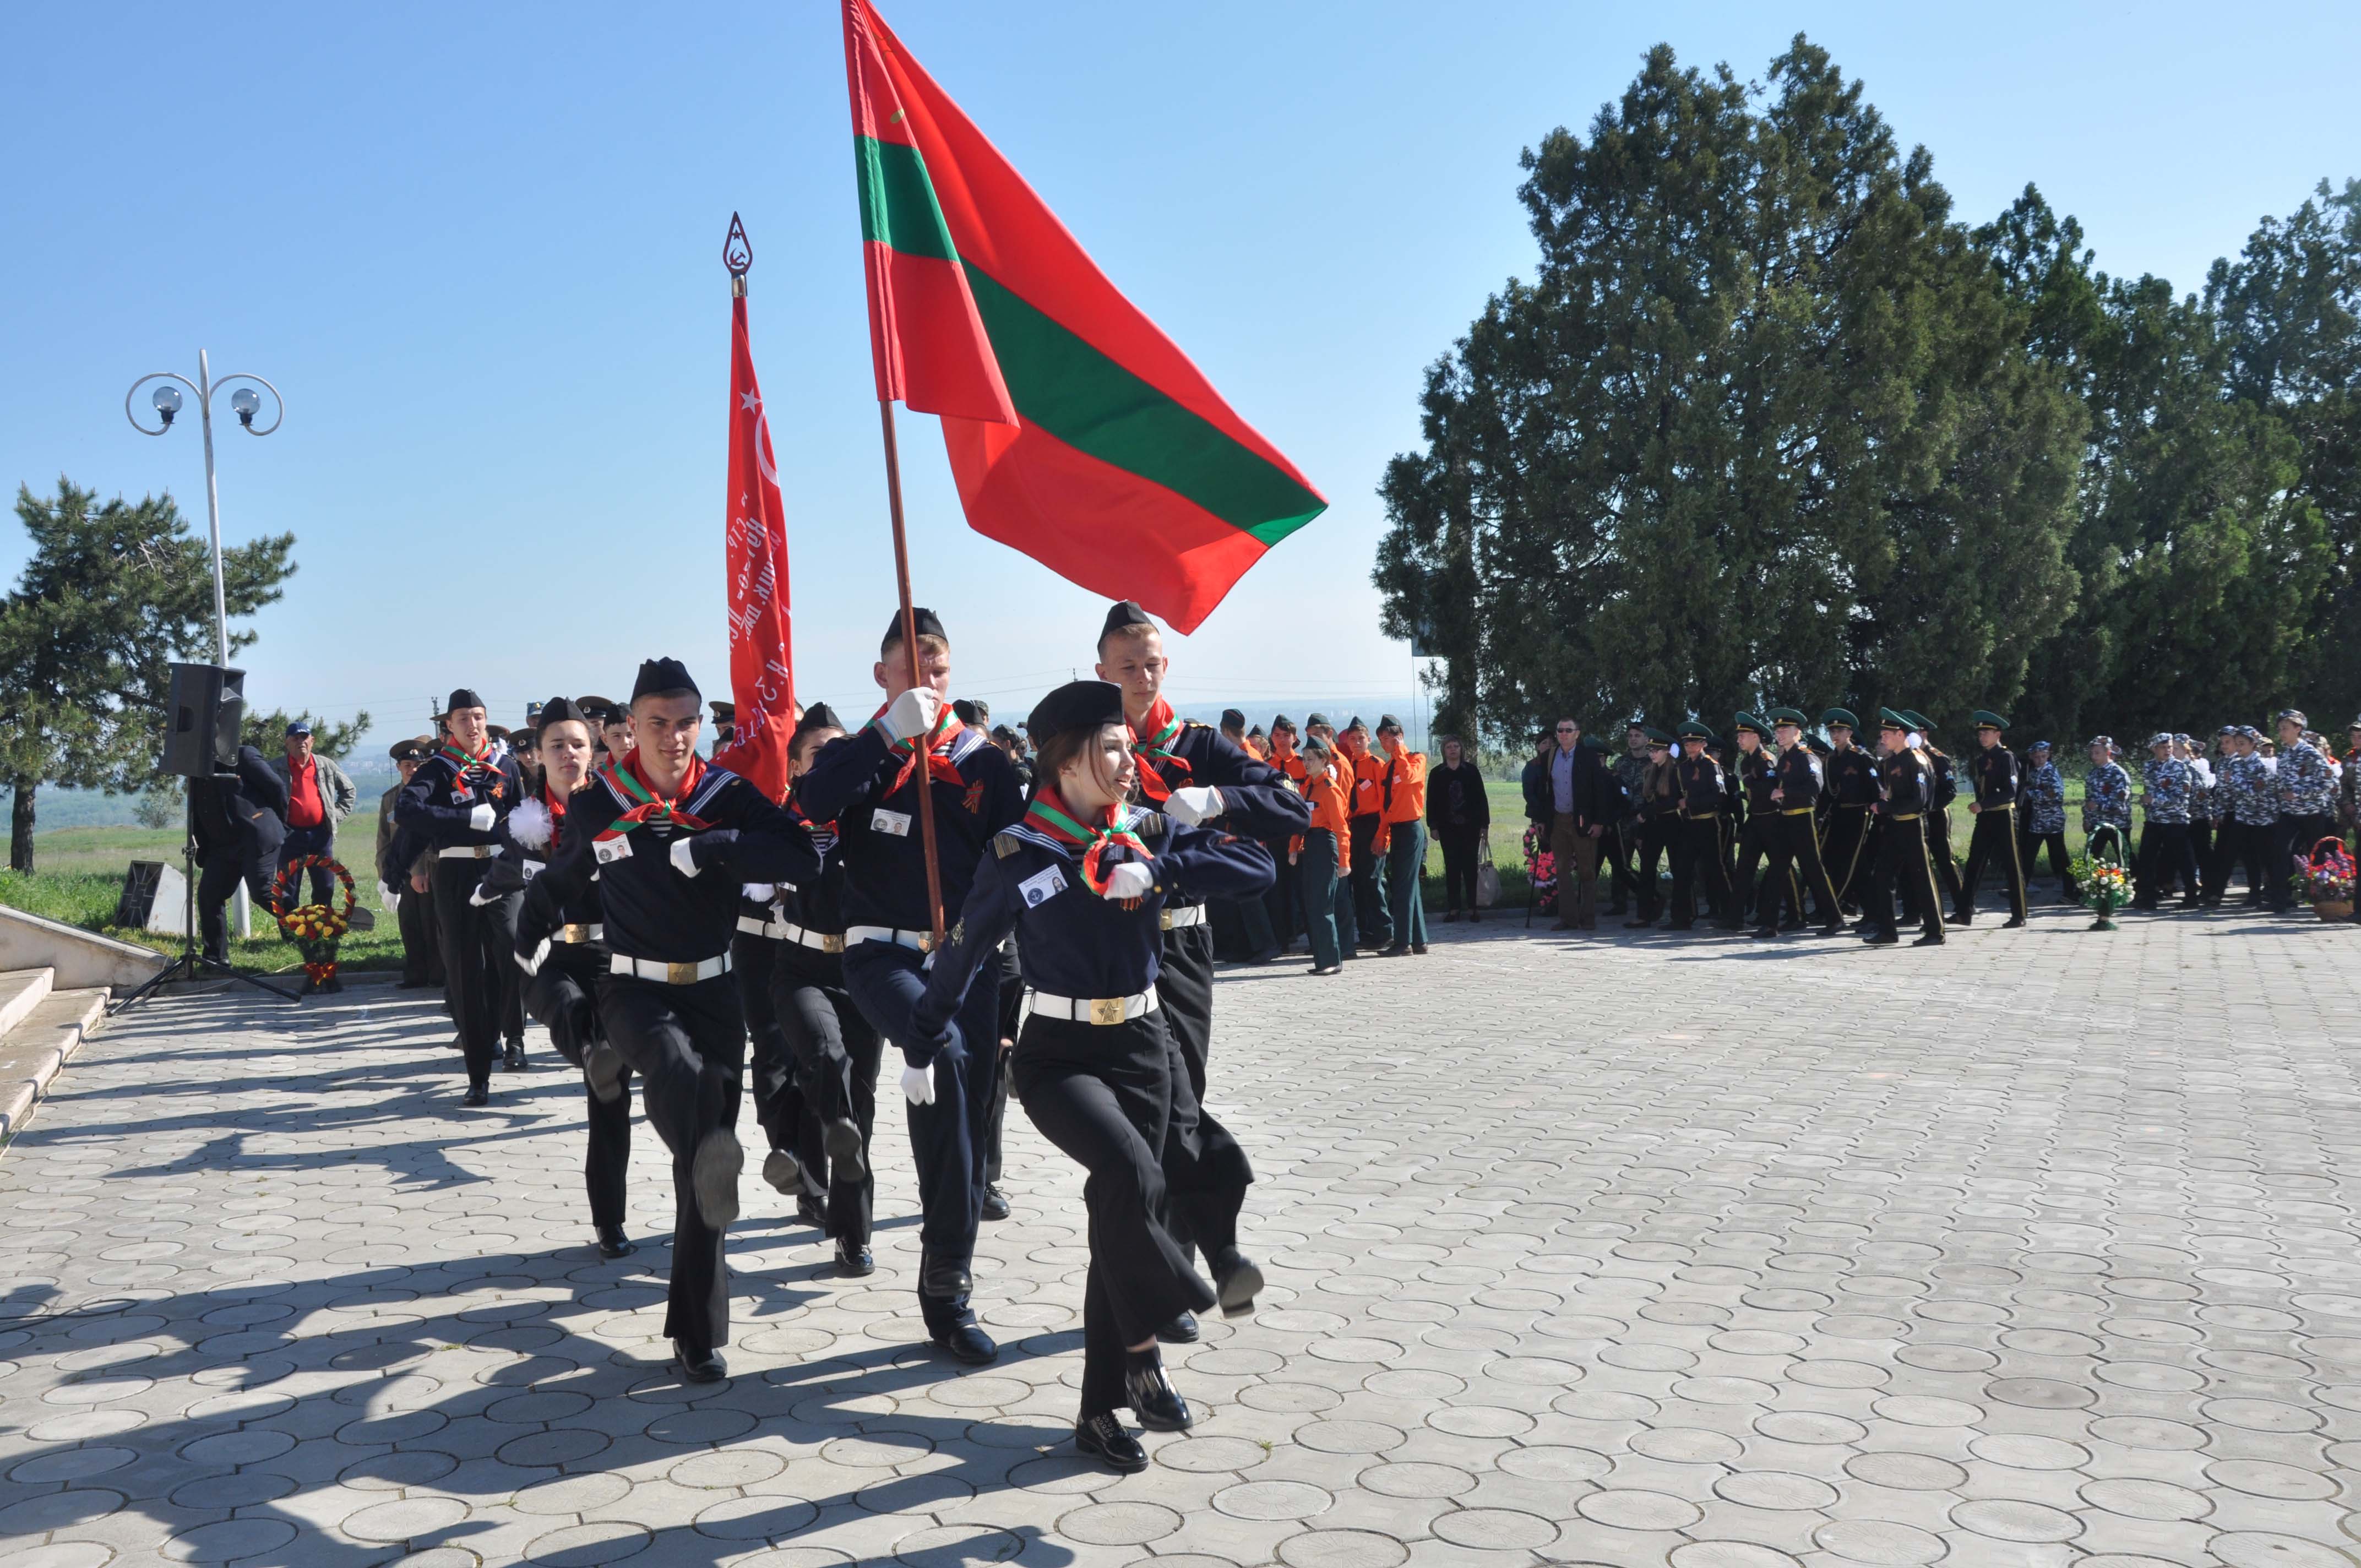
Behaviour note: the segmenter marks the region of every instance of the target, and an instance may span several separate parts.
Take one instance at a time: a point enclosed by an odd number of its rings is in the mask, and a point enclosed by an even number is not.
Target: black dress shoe
[[[1861,939],[1865,945],[1897,945],[1900,940],[1898,934],[1881,930],[1872,932]]]
[[[1132,1408],[1141,1426],[1152,1431],[1184,1431],[1193,1426],[1193,1415],[1184,1399],[1178,1394],[1160,1363],[1145,1369],[1128,1369],[1124,1383]]]
[[[824,1143],[833,1178],[851,1182],[862,1181],[867,1174],[862,1135],[858,1124],[849,1118],[840,1118],[828,1124],[824,1136]]]
[[[737,1218],[739,1212],[738,1183],[744,1161],[743,1150],[733,1132],[726,1127],[717,1127],[706,1133],[695,1150],[692,1166],[693,1194],[699,1218],[710,1228],[721,1230]]]
[[[961,1300],[971,1293],[973,1285],[967,1262],[922,1250],[917,1288],[920,1295],[950,1301]]]
[[[1467,918],[1470,923],[1480,923],[1482,916],[1479,910],[1471,909],[1468,913]]]
[[[1759,940],[1774,939],[1780,935],[1778,928],[1767,927],[1758,927],[1750,933],[1751,938]]]
[[[1254,1261],[1232,1247],[1214,1264],[1217,1301],[1225,1319],[1234,1319],[1252,1314],[1256,1299],[1264,1284],[1262,1272]]]
[[[987,1221],[999,1221],[1008,1218],[1011,1211],[1007,1198],[995,1187],[988,1186],[982,1201],[981,1219]]]
[[[959,1361],[972,1365],[989,1365],[997,1359],[998,1346],[975,1322],[970,1321],[953,1324],[932,1334],[933,1343]]]
[[[1200,1338],[1200,1331],[1194,1314],[1184,1311],[1157,1328],[1156,1336],[1159,1341],[1167,1343],[1196,1343]]]
[[[1915,947],[1923,947],[1944,944],[1947,939],[1944,934],[1938,930],[1923,934],[1909,944]]]
[[[489,1104],[488,1084],[471,1082],[463,1097],[462,1105],[468,1107],[483,1107]]]
[[[1381,950],[1380,957],[1396,958],[1409,955],[1411,949],[1407,943],[1397,943],[1389,946]]]
[[[874,1271],[873,1256],[865,1245],[841,1238],[835,1243],[834,1256],[835,1266],[840,1275],[855,1277],[866,1277]]]
[[[1442,924],[1456,923],[1460,917],[1460,912],[1455,909],[1448,909],[1442,917]]]
[[[1834,936],[1839,934],[1842,928],[1841,922],[1834,920],[1820,923],[1818,928],[1819,934],[1823,936]]]
[[[2004,923],[2003,929],[2025,927],[2029,923],[2025,916],[2013,916]]]
[[[1119,1473],[1131,1475],[1147,1469],[1148,1458],[1140,1443],[1124,1426],[1119,1418],[1110,1412],[1091,1417],[1077,1425],[1074,1434],[1075,1448],[1083,1454],[1100,1461]]]
[[[528,1067],[523,1042],[520,1038],[507,1041],[504,1057],[504,1065],[508,1070],[526,1070]]]
[[[762,1171],[763,1179],[782,1195],[801,1195],[802,1173],[799,1162],[794,1152],[785,1149],[774,1148],[767,1151]]]
[[[1953,926],[1965,927],[1971,924],[1973,916],[1969,913],[1955,913],[1946,918],[1946,923]]]
[[[613,1103],[621,1093],[623,1082],[629,1072],[628,1065],[619,1049],[607,1040],[601,1039],[594,1044],[586,1058],[583,1069],[586,1082],[592,1095],[602,1103]]]
[[[799,1193],[796,1203],[796,1217],[800,1223],[824,1230],[828,1227],[825,1206],[820,1200],[807,1193]]]
[[[693,1352],[675,1341],[675,1362],[685,1380],[697,1383],[711,1383],[724,1380],[729,1375],[726,1361],[719,1350],[711,1348]]]
[[[1411,953],[1414,956],[1425,956],[1428,951],[1428,946],[1424,941],[1411,943]]]
[[[613,1259],[631,1255],[635,1251],[635,1246],[620,1225],[598,1225],[596,1229],[598,1249],[602,1258]]]

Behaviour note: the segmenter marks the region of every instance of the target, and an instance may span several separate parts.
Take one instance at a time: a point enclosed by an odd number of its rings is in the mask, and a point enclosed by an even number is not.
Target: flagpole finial
[[[722,259],[731,277],[733,296],[743,298],[746,292],[745,277],[752,265],[752,248],[739,214],[733,211],[725,243]]]

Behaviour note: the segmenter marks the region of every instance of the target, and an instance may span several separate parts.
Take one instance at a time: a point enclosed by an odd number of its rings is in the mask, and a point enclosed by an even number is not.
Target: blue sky
[[[202,460],[193,428],[149,441],[123,422],[124,389],[149,369],[255,369],[286,389],[289,418],[269,441],[221,436],[225,535],[292,530],[302,570],[246,660],[252,699],[412,727],[430,695],[467,681],[507,713],[551,692],[623,688],[641,656],[677,653],[718,693],[726,681],[720,583],[729,300],[718,250],[733,208],[753,236],[752,327],[789,508],[800,692],[855,706],[893,598],[836,6],[825,0],[738,5],[11,5],[0,18],[0,479],[48,490],[60,472],[106,493],[170,489],[203,527]],[[2199,286],[2206,264],[2327,178],[2361,174],[2361,123],[2350,93],[2361,6],[2122,5],[1202,4],[1170,6],[882,0],[888,20],[1127,291],[1330,499],[1333,510],[1267,558],[1195,637],[1173,642],[1179,697],[1270,709],[1396,697],[1411,688],[1409,650],[1380,636],[1368,568],[1384,521],[1374,489],[1389,455],[1415,443],[1421,373],[1533,252],[1514,195],[1519,149],[1617,96],[1653,42],[1753,78],[1800,28],[1861,78],[1905,142],[1927,144],[1963,217],[1984,218],[2031,181],[2083,222],[2104,268]],[[903,416],[919,598],[945,613],[961,688],[1016,708],[1087,658],[1103,603],[963,527],[930,418]],[[0,571],[15,574],[23,539],[0,529]]]

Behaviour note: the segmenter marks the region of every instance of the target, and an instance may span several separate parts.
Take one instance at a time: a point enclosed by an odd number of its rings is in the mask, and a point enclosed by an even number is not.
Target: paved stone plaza
[[[580,1195],[580,1087],[533,1034],[538,1072],[498,1079],[491,1112],[464,1113],[446,1026],[417,994],[374,986],[296,1009],[240,994],[166,1003],[112,1025],[74,1060],[0,1173],[0,1560],[16,1568],[180,1560],[295,1564],[985,1563],[1475,1568],[1531,1564],[2344,1564],[2361,1561],[2361,932],[2258,917],[2132,919],[2110,938],[2054,909],[2020,934],[1983,924],[1938,952],[1866,950],[1851,941],[1569,938],[1438,927],[1434,954],[1312,981],[1294,966],[1224,976],[1213,1100],[1259,1164],[1247,1229],[1271,1279],[1261,1314],[1170,1354],[1199,1429],[1148,1440],[1150,1471],[1118,1478],[1071,1455],[1082,1250],[1078,1174],[1011,1111],[1007,1223],[986,1226],[976,1277],[1002,1361],[966,1371],[919,1348],[911,1182],[898,1113],[882,1127],[879,1272],[865,1282],[833,1278],[823,1243],[756,1181],[730,1240],[740,1321],[727,1385],[689,1388],[666,1373],[657,1285],[671,1199],[662,1148],[640,1124],[631,1260],[596,1258]]]

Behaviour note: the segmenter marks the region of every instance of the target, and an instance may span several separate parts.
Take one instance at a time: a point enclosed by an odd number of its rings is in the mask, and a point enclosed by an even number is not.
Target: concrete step
[[[102,1023],[109,993],[104,987],[51,992],[0,1040],[0,1141],[13,1138],[22,1128],[61,1067]]]
[[[4,1036],[49,994],[54,983],[54,970],[47,966],[0,972],[0,1036]]]

